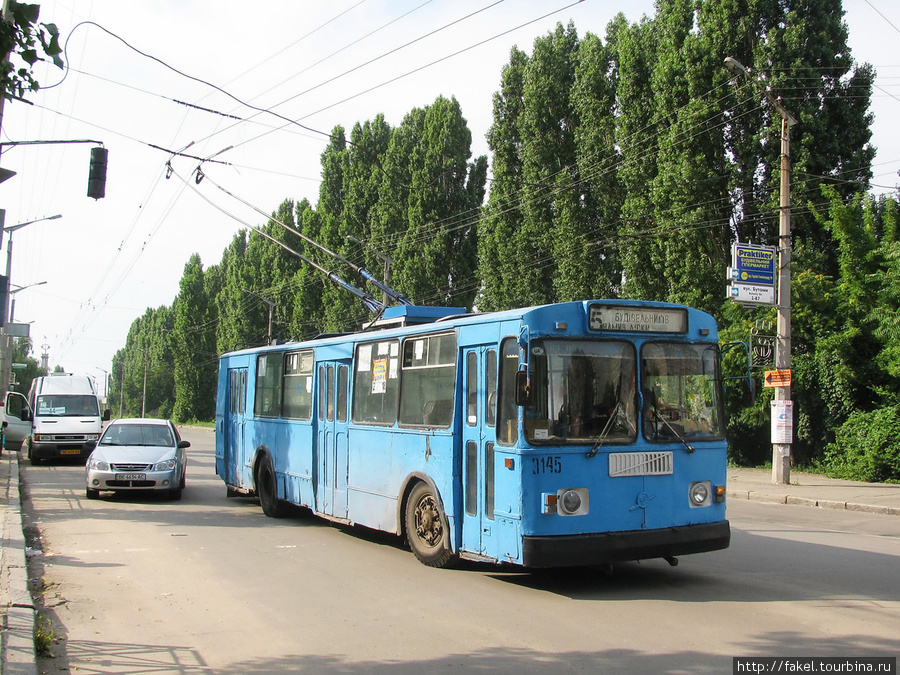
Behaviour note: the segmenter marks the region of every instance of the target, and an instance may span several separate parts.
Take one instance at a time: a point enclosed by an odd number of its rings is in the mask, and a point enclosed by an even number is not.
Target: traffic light
[[[108,150],[102,147],[95,147],[91,149],[91,156],[89,174],[89,180],[87,196],[97,199],[105,198],[105,188],[107,168]]]

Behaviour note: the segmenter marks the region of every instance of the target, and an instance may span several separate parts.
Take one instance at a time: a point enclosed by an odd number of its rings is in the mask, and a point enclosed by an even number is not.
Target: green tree
[[[186,265],[180,284],[180,291],[173,304],[174,320],[171,343],[174,365],[175,399],[173,414],[175,419],[182,422],[190,420],[212,420],[215,412],[217,353],[215,346],[215,313],[211,310],[212,304],[206,293],[203,268],[199,255],[194,254]]]
[[[0,76],[3,99],[15,99],[22,100],[26,93],[36,91],[41,87],[32,75],[33,65],[40,60],[49,60],[62,70],[64,66],[61,56],[62,51],[58,39],[59,31],[55,24],[39,22],[40,5],[26,4],[9,0],[7,13],[0,21]],[[11,57],[16,56],[25,64],[18,67]]]
[[[474,282],[476,262],[476,228],[478,211],[484,199],[487,159],[481,156],[471,163],[471,133],[456,100],[439,97],[432,105],[411,111],[393,133],[385,155],[378,211],[378,223],[372,227],[376,242],[394,242],[392,275],[394,287],[415,303],[472,307],[478,283]]]
[[[493,122],[487,134],[487,141],[492,154],[493,179],[489,198],[479,227],[478,248],[478,269],[482,287],[478,300],[478,307],[487,312],[525,305],[526,281],[521,277],[526,243],[519,229],[522,213],[520,198],[523,186],[521,147],[523,139],[518,127],[523,108],[524,78],[528,55],[515,47],[511,50],[509,63],[503,68],[500,90],[493,95]]]

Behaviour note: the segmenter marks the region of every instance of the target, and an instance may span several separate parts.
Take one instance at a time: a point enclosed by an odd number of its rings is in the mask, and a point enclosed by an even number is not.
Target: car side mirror
[[[92,452],[95,448],[97,444],[97,440],[90,440],[83,443],[82,449],[86,452]]]
[[[180,448],[187,448],[191,447],[191,443],[186,440],[182,440],[178,442],[177,447]]]

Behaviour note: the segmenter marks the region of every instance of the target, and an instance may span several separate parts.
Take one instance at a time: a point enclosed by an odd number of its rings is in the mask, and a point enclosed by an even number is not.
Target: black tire
[[[88,488],[86,488],[86,499],[98,499],[100,495],[99,490]]]
[[[277,498],[277,491],[276,478],[271,459],[268,454],[263,454],[259,461],[256,474],[256,491],[264,514],[269,517],[280,518],[286,514],[286,504]]]
[[[451,551],[449,543],[449,534],[446,524],[446,519],[439,500],[433,489],[424,482],[420,482],[412,490],[407,501],[404,518],[407,541],[416,558],[422,563],[430,567],[443,568],[450,566],[457,558]]]

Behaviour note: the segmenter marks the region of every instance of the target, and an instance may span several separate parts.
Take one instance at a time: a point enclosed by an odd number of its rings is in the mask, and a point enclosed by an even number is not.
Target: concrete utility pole
[[[733,72],[739,72],[761,88],[767,99],[781,117],[780,217],[779,222],[779,263],[777,301],[777,317],[775,355],[775,369],[791,371],[791,230],[790,211],[791,207],[790,192],[790,127],[798,122],[772,94],[762,80],[753,77],[748,69],[732,57],[727,57],[724,64]],[[772,474],[772,484],[790,484],[791,443],[778,443],[773,441]],[[791,386],[776,386],[773,414],[790,415],[790,428],[793,429],[793,412],[791,397]]]

